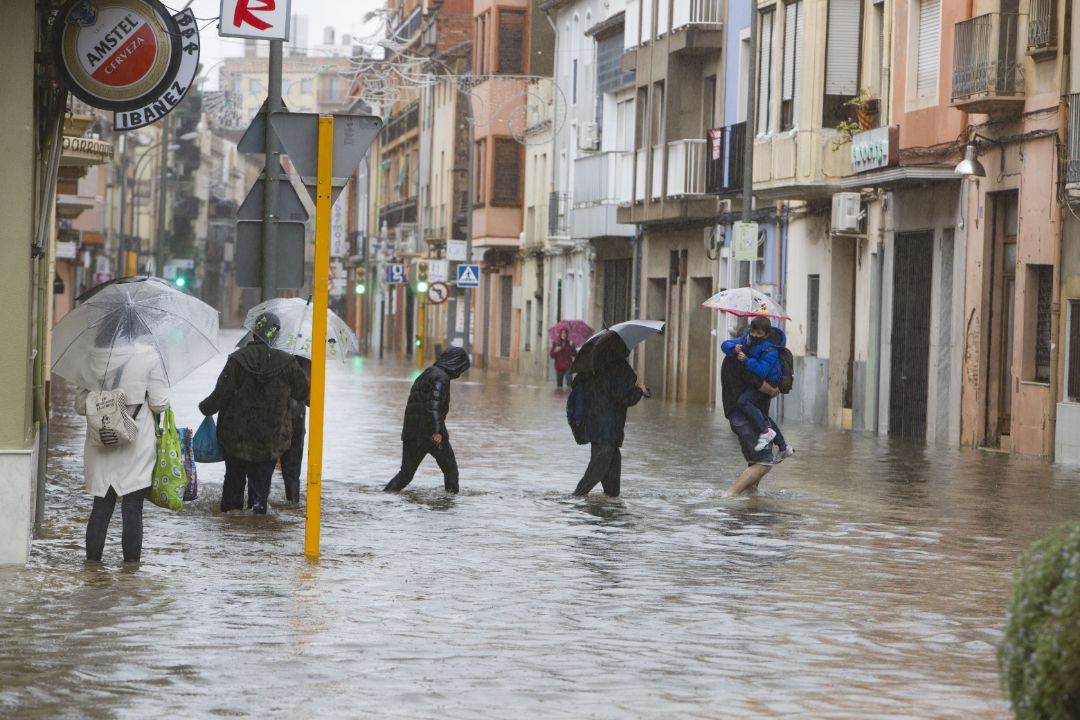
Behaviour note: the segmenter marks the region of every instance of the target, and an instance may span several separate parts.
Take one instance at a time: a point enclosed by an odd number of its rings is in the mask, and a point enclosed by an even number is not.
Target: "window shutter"
[[[799,75],[800,60],[802,52],[803,8],[802,0],[786,4],[785,11],[783,86],[783,93],[782,100],[786,101],[793,100],[797,102],[800,82]]]
[[[521,160],[521,147],[516,140],[498,137],[495,141],[495,184],[493,190],[493,203],[515,205],[520,204]]]
[[[773,69],[773,42],[775,13],[771,10],[762,12],[760,18],[760,35],[758,65],[758,90],[757,99],[758,103],[757,134],[767,134],[771,132],[770,114],[771,100],[770,92]]]
[[[499,10],[498,74],[521,74],[523,70],[523,64],[525,13],[518,11],[503,10]]]
[[[916,87],[918,97],[928,97],[936,94],[938,76],[940,35],[940,0],[921,0],[919,10],[918,53],[917,80]]]
[[[858,72],[860,43],[861,5],[860,0],[829,0],[825,95],[852,97],[858,93]]]

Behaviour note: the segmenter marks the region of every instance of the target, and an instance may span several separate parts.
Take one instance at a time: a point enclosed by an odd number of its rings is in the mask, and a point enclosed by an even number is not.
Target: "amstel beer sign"
[[[167,91],[176,79],[185,43],[184,32],[159,0],[68,0],[59,12],[54,25],[54,49],[59,69],[70,91],[93,107],[120,112],[147,107]],[[197,28],[189,27],[188,32],[197,34]]]

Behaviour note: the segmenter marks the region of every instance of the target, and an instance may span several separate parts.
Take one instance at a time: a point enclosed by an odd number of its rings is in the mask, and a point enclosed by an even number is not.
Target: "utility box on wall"
[[[837,193],[832,196],[831,229],[833,233],[853,234],[859,232],[859,226],[862,214],[861,205],[861,197],[859,193]]]

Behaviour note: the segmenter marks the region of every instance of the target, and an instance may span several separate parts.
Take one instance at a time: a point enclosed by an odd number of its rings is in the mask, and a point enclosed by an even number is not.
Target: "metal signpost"
[[[308,113],[267,114],[275,134],[315,199],[315,261],[313,276],[312,366],[311,378],[305,547],[305,555],[313,559],[320,555],[321,487],[325,404],[326,339],[329,292],[331,209],[335,198],[345,185],[380,129],[382,123],[377,117],[345,115],[320,115]]]

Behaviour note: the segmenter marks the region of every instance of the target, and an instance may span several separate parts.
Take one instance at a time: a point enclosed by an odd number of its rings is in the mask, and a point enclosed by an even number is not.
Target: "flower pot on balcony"
[[[862,130],[868,130],[876,128],[880,112],[880,100],[876,99],[865,99],[853,103],[856,120]]]

